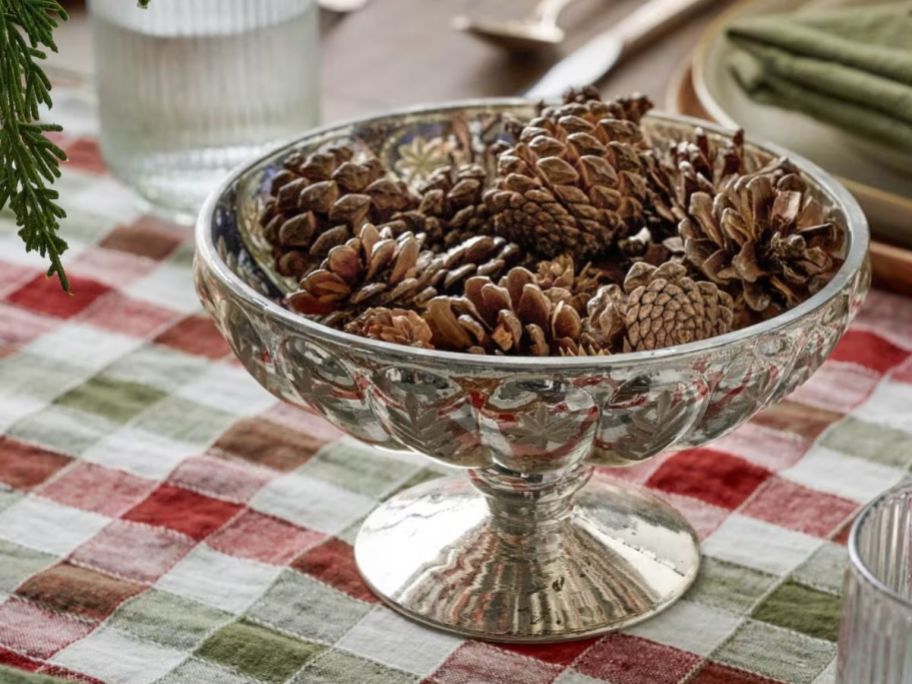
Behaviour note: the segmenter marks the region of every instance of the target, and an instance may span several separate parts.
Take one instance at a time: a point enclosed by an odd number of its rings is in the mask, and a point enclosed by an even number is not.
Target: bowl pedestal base
[[[613,482],[584,466],[571,473],[522,476],[494,469],[470,471],[470,477],[451,477],[428,482],[393,496],[366,519],[355,542],[356,562],[365,581],[389,606],[420,623],[467,637],[496,641],[545,643],[577,639],[616,630],[655,615],[680,597],[695,579],[699,564],[698,542],[694,531],[674,509],[641,487]]]

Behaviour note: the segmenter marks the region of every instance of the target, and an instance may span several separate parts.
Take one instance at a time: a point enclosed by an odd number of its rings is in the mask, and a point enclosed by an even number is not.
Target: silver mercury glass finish
[[[708,340],[659,350],[592,358],[479,356],[405,347],[349,335],[284,309],[278,302],[290,286],[271,271],[256,219],[272,175],[287,155],[343,142],[367,149],[411,182],[431,153],[416,161],[416,150],[434,150],[441,138],[456,156],[506,133],[497,123],[505,112],[527,117],[532,111],[528,102],[487,100],[419,109],[323,128],[238,170],[207,203],[198,222],[195,273],[199,296],[245,367],[269,392],[295,405],[310,407],[353,437],[387,448],[413,450],[442,463],[467,469],[467,476],[436,479],[392,496],[366,519],[355,542],[355,559],[366,582],[389,606],[424,624],[470,637],[506,642],[548,642],[576,639],[628,626],[658,613],[682,595],[695,579],[700,561],[697,536],[680,514],[649,491],[608,478],[605,469],[641,463],[665,450],[703,444],[739,426],[758,410],[780,400],[808,378],[828,356],[858,310],[869,285],[868,227],[852,197],[819,168],[790,154],[846,235],[845,262],[832,281],[811,299],[769,321]],[[643,121],[650,139],[690,137],[698,121],[653,114]],[[759,160],[782,154],[781,149],[748,144],[748,155]],[[731,134],[701,123],[717,143]]]
[[[888,491],[865,508],[859,515],[853,525],[848,544],[851,563],[846,571],[843,596],[843,610],[840,624],[836,681],[840,684],[907,684],[912,681],[912,485],[906,484]]]

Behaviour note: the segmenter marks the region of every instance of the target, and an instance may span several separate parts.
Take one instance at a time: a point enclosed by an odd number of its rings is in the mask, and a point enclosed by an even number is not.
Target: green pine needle
[[[35,250],[50,261],[47,276],[57,275],[63,289],[68,290],[69,284],[60,258],[68,245],[58,234],[59,222],[66,214],[58,203],[58,194],[51,186],[60,173],[59,164],[66,159],[65,153],[44,134],[63,130],[58,125],[38,123],[40,105],[52,106],[50,82],[40,64],[46,55],[44,49],[58,51],[52,35],[59,22],[67,19],[67,14],[57,0],[0,0],[0,211],[9,203],[27,251]]]

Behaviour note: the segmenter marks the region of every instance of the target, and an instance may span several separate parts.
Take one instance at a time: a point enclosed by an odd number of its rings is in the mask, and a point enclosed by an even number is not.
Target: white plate
[[[714,119],[726,126],[745,128],[751,136],[776,142],[810,159],[841,178],[862,204],[872,224],[872,231],[881,238],[912,247],[912,174],[896,170],[899,160],[886,158],[890,153],[879,146],[864,145],[853,136],[799,113],[757,103],[742,90],[728,68],[728,56],[734,47],[725,34],[725,28],[734,18],[759,14],[794,11],[806,6],[867,4],[871,0],[828,0],[809,3],[804,0],[745,0],[720,17],[706,32],[697,47],[693,62],[695,90],[702,105]]]

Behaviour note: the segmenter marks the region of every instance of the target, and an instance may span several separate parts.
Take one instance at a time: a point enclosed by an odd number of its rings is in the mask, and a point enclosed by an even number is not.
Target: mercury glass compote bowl
[[[867,223],[855,201],[821,169],[789,154],[845,233],[845,262],[832,281],[812,298],[769,321],[707,340],[659,350],[590,358],[480,356],[405,347],[359,337],[330,328],[283,308],[278,301],[292,285],[273,272],[256,218],[273,174],[289,154],[346,142],[373,153],[410,183],[416,183],[452,155],[465,158],[495,137],[506,137],[502,114],[531,115],[528,102],[489,100],[418,109],[322,128],[234,172],[206,204],[198,220],[195,274],[199,295],[244,367],[268,390],[286,402],[313,409],[350,435],[383,448],[412,450],[443,463],[465,469],[468,475],[440,478],[391,496],[364,521],[355,543],[356,562],[366,582],[388,605],[421,623],[467,636],[498,641],[541,642],[575,639],[617,629],[655,615],[682,595],[696,577],[700,559],[696,534],[679,513],[647,490],[608,478],[609,469],[638,464],[666,450],[704,444],[728,432],[805,381],[829,355],[857,311],[869,284]],[[701,124],[717,143],[730,134],[692,119],[652,114],[643,122],[650,138],[686,138]],[[778,149],[748,143],[747,153],[756,162],[783,153]]]

